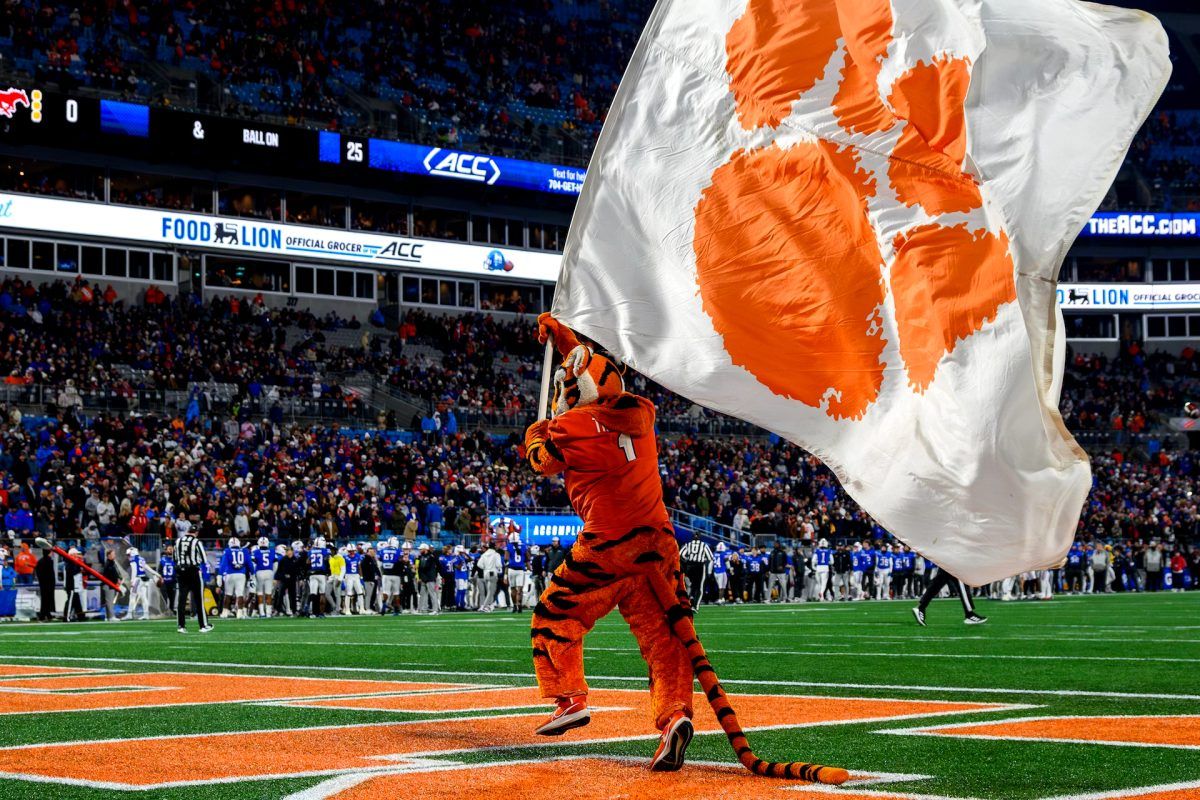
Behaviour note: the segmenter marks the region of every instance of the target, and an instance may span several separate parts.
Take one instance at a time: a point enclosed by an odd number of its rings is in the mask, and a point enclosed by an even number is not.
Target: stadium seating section
[[[330,523],[345,538],[401,530],[429,533],[429,505],[437,500],[447,531],[468,532],[486,524],[483,513],[568,508],[560,480],[538,478],[520,465],[519,431],[532,415],[541,353],[530,318],[434,315],[410,310],[396,329],[293,311],[270,311],[254,300],[213,299],[204,304],[158,296],[128,306],[100,285],[58,282],[38,286],[11,278],[0,285],[0,335],[3,339],[4,407],[0,422],[0,502],[14,514],[26,501],[34,512],[31,523],[67,539],[78,534],[79,510],[93,489],[114,504],[118,528],[137,515],[144,531],[153,532],[168,504],[197,508],[214,537],[242,505],[267,518],[280,539],[291,541]],[[1163,433],[1164,420],[1194,392],[1199,364],[1190,349],[1180,356],[1148,355],[1130,341],[1116,359],[1074,357],[1070,360],[1063,404],[1069,426],[1104,436],[1093,450],[1096,485],[1080,530],[1092,535],[1197,537],[1196,454]],[[844,494],[832,473],[804,451],[750,428],[705,412],[636,375],[632,387],[654,398],[660,409],[664,485],[669,506],[741,534],[860,536],[884,533]],[[424,412],[397,420],[376,393],[405,398]]]

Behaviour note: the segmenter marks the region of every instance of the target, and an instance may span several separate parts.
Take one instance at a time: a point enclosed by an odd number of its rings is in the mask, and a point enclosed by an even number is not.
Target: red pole
[[[121,587],[97,571],[81,559],[71,555],[66,551],[59,547],[42,538],[38,538],[34,542],[42,547],[47,547],[65,559],[77,565],[84,571],[93,577],[99,580],[114,590],[119,592]]]

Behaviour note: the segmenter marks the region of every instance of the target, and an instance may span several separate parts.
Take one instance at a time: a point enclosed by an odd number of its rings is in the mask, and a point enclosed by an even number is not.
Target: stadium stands
[[[422,537],[430,532],[426,506],[433,500],[481,514],[567,508],[560,482],[537,478],[520,466],[518,434],[533,412],[541,349],[529,319],[502,320],[482,315],[443,316],[410,310],[394,334],[351,321],[218,298],[203,304],[160,297],[128,306],[98,285],[58,281],[38,286],[12,278],[0,284],[0,334],[8,344],[0,356],[8,396],[0,464],[5,510],[29,501],[35,526],[72,539],[87,527],[86,498],[91,489],[146,510],[151,533],[171,507],[197,505],[209,535],[220,535],[238,504],[258,510],[259,518],[289,540],[315,532],[322,520],[346,518],[336,537],[359,538],[403,531],[411,517]],[[1080,529],[1090,536],[1199,538],[1200,518],[1192,492],[1200,465],[1191,450],[1174,447],[1163,419],[1197,388],[1197,355],[1147,354],[1130,342],[1116,359],[1076,356],[1069,366],[1063,406],[1070,425],[1080,430],[1128,434],[1123,447],[1096,450],[1096,486]],[[833,475],[815,457],[744,425],[730,437],[697,432],[712,413],[694,414],[687,402],[634,375],[633,386],[655,398],[660,410],[663,479],[668,505],[744,536],[860,538],[886,535],[844,494]],[[371,392],[342,396],[338,377],[385,375],[384,383],[425,409],[424,419],[398,419],[371,405]],[[281,402],[316,392],[362,406],[363,413],[341,415],[353,428],[329,426],[327,406],[295,409],[284,420]],[[174,391],[174,402],[142,393]],[[214,385],[227,385],[228,395],[213,397]]]
[[[118,4],[91,0],[66,5],[20,0],[0,6],[0,51],[12,54],[0,62],[0,75],[73,89],[82,87],[152,103],[216,111],[227,115],[367,133],[437,145],[585,164],[626,63],[653,4],[647,0],[509,0],[501,4],[472,0],[455,3],[452,14],[444,5],[414,0],[384,3],[359,3],[331,0],[317,4],[194,0],[185,4]],[[1181,41],[1189,38],[1168,12],[1162,15],[1172,42],[1175,71],[1161,110],[1144,127],[1105,208],[1200,210],[1194,101],[1200,71]]]

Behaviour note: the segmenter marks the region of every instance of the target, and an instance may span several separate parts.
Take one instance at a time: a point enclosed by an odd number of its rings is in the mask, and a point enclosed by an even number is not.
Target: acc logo
[[[0,91],[0,116],[11,118],[13,117],[19,105],[23,104],[27,107],[31,106],[28,94],[23,89],[15,88],[10,86],[7,90]]]
[[[501,174],[500,168],[491,157],[447,151],[439,159],[438,154],[443,152],[441,148],[433,148],[424,158],[423,163],[427,171],[432,175],[482,182],[488,185],[494,184]]]
[[[507,259],[501,251],[494,249],[488,253],[484,261],[484,267],[491,271],[504,271],[509,272],[513,270],[514,266],[513,262]]]

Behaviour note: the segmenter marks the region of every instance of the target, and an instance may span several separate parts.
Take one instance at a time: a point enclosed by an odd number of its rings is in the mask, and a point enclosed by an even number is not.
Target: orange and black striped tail
[[[800,762],[769,762],[757,757],[751,749],[735,713],[696,633],[689,601],[682,591],[675,591],[675,603],[667,607],[668,620],[673,632],[685,645],[696,677],[740,762],[753,773],[760,776],[785,778],[836,785],[844,784],[850,778],[846,769]]]

